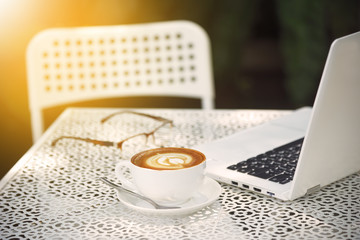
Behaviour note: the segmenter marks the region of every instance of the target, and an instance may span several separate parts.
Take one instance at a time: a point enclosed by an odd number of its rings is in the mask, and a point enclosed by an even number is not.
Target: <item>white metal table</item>
[[[222,184],[223,192],[215,203],[190,215],[174,216],[155,216],[143,214],[128,208],[118,200],[114,190],[110,189],[97,179],[103,175],[115,180],[114,169],[116,162],[124,160],[137,151],[154,146],[135,142],[121,149],[98,145],[66,138],[54,146],[50,145],[55,138],[66,135],[112,141],[117,141],[140,131],[146,131],[156,125],[155,121],[134,114],[124,114],[102,124],[101,119],[120,109],[80,108],[70,108],[65,111],[34,146],[28,151],[0,182],[0,239],[7,239],[331,239],[360,239],[360,173],[355,174],[330,185],[315,193],[292,202],[284,202],[268,197],[253,193],[228,185]],[[176,130],[172,130],[171,137],[165,144],[180,147],[190,147],[196,144],[217,139],[288,113],[288,111],[258,110],[216,110],[210,111],[194,110],[136,109],[135,111],[159,116],[173,120]]]

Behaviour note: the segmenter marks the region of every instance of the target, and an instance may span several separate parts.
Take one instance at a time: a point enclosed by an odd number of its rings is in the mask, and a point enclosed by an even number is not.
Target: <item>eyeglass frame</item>
[[[58,141],[59,141],[63,139],[72,139],[79,140],[92,143],[96,145],[98,145],[110,147],[112,146],[117,148],[121,150],[122,151],[123,144],[127,141],[133,138],[140,136],[145,136],[146,138],[146,143],[147,143],[150,136],[154,138],[154,134],[161,128],[170,123],[170,127],[174,127],[174,125],[173,120],[167,119],[159,116],[155,116],[150,114],[143,113],[132,111],[120,111],[111,114],[105,118],[101,119],[100,123],[102,124],[109,120],[111,118],[117,115],[126,113],[133,114],[153,119],[157,121],[162,122],[162,124],[150,131],[133,135],[122,140],[118,142],[106,141],[93,139],[89,138],[85,138],[73,136],[63,136],[59,137],[52,141],[51,146],[54,148]]]

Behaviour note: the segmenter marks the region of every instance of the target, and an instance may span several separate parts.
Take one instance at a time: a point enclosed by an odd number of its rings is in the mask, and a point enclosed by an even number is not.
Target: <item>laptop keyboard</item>
[[[285,184],[291,181],[295,172],[300,152],[304,138],[302,138],[292,142],[276,148],[272,150],[233,165],[229,166],[228,169],[233,170],[269,180],[270,181],[277,182],[281,184]]]

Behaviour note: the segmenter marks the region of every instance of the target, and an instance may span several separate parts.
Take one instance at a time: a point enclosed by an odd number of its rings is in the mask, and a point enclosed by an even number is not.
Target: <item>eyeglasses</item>
[[[142,113],[131,111],[119,111],[121,112],[116,112],[104,118],[100,121],[101,123],[102,124],[106,122],[113,117],[117,115],[127,114],[125,113],[141,116],[152,119],[161,123],[161,124],[156,127],[150,131],[139,133],[126,138],[118,142],[106,141],[88,138],[77,137],[73,136],[62,136],[52,141],[51,146],[56,146],[56,144],[60,141],[64,139],[71,139],[78,140],[91,143],[97,145],[112,147],[110,146],[116,147],[122,151],[124,143],[136,138],[140,136],[144,136],[145,138],[145,144],[147,144],[150,137],[152,137],[154,142],[155,142],[155,133],[159,131],[162,128],[168,124],[171,128],[174,127],[173,121],[165,118],[144,113]]]

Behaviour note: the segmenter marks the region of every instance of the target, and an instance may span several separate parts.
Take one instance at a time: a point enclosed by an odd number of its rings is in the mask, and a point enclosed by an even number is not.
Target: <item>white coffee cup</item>
[[[136,191],[160,204],[167,204],[172,205],[184,203],[192,197],[198,191],[204,180],[204,170],[206,166],[206,158],[204,154],[196,150],[185,148],[157,148],[141,152],[133,156],[130,161],[123,161],[118,163],[115,169],[116,176],[122,183],[125,187]],[[124,167],[129,169],[132,178],[131,182],[125,175]]]

